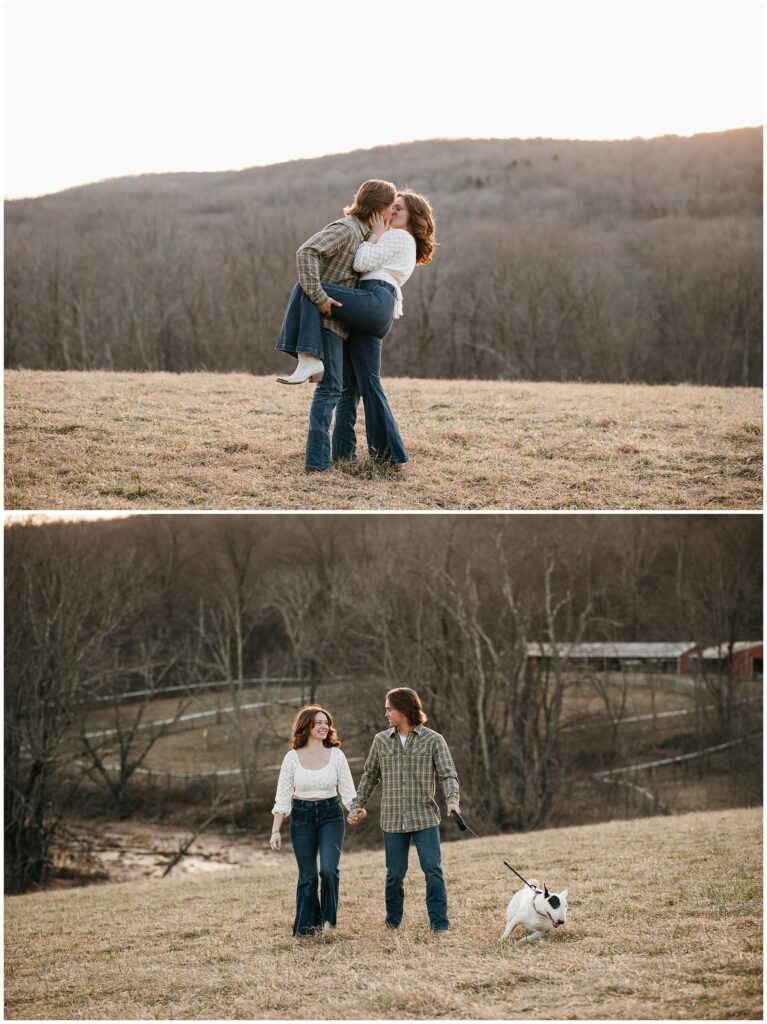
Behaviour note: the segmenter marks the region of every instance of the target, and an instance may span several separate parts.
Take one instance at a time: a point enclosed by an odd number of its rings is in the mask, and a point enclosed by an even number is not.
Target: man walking
[[[343,341],[349,337],[349,328],[331,316],[332,307],[341,304],[327,295],[320,282],[357,287],[359,275],[352,267],[358,246],[371,234],[369,219],[377,214],[389,221],[397,194],[395,184],[384,180],[372,179],[359,186],[351,206],[344,208],[344,217],[329,224],[301,245],[296,255],[299,284],[294,287],[276,346],[278,350],[290,352],[298,357],[298,367],[291,376],[278,378],[282,383],[297,384],[314,377],[319,380],[311,404],[305,466],[306,472],[327,470],[332,466],[330,427],[334,410],[340,399],[343,385]],[[320,336],[315,343],[316,351],[300,350],[298,338],[305,345],[307,338],[301,323],[301,299],[307,297],[320,311]]]
[[[414,843],[426,882],[426,905],[432,932],[441,936],[448,930],[447,897],[442,867],[439,833],[440,812],[434,796],[436,779],[440,780],[446,800],[448,816],[459,812],[459,787],[456,769],[445,739],[439,734],[425,727],[426,718],[419,695],[410,687],[391,689],[386,695],[385,710],[389,728],[375,736],[358,788],[356,798],[351,802],[348,820],[354,826],[365,816],[365,805],[378,784],[382,782],[381,825],[384,835],[387,874],[385,894],[387,927],[398,928],[403,915],[404,899],[404,879],[407,871],[410,842]]]

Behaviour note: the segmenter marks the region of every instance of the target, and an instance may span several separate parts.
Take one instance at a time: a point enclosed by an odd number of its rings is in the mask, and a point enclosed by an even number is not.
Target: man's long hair
[[[394,688],[386,693],[386,698],[391,706],[406,716],[410,725],[415,726],[423,724],[428,720],[417,692],[408,687]]]
[[[374,214],[382,211],[393,203],[397,194],[396,186],[391,182],[378,179],[372,179],[365,182],[358,188],[351,206],[345,207],[343,212],[347,216],[355,216],[361,220],[366,221]]]

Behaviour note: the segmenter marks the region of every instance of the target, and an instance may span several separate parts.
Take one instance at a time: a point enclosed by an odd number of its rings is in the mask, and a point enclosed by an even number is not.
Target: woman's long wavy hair
[[[321,713],[325,715],[328,721],[328,732],[323,742],[324,747],[340,747],[341,745],[333,725],[332,717],[326,709],[316,704],[303,707],[299,711],[293,724],[291,740],[292,749],[299,749],[305,746],[308,741],[310,731],[314,723],[314,718],[317,713]]]
[[[409,188],[405,188],[396,194],[404,200],[408,209],[409,217],[408,229],[416,241],[417,265],[424,265],[431,262],[436,243],[436,225],[432,208],[427,198]]]

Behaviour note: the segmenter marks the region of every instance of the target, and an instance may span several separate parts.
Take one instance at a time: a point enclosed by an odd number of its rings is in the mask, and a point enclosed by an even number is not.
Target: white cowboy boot
[[[298,352],[298,364],[293,374],[289,376],[278,376],[277,382],[285,384],[299,384],[310,380],[318,383],[322,380],[324,372],[324,363],[318,358],[310,353],[302,352]]]

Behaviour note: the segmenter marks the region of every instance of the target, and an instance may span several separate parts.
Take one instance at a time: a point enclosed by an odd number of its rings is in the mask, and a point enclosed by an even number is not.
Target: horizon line
[[[662,139],[690,139],[705,135],[720,135],[738,131],[763,130],[763,124],[750,124],[721,129],[715,129],[688,133],[664,132],[657,135],[639,135],[602,138],[539,136],[522,137],[518,136],[443,136],[420,139],[404,140],[397,143],[383,143],[369,147],[359,147],[352,149],[245,166],[238,168],[213,168],[205,170],[180,170],[146,171],[134,173],[119,174],[63,187],[54,191],[29,194],[4,195],[4,202],[11,202],[54,197],[78,189],[131,179],[172,175],[236,174],[273,167],[280,167],[295,163],[328,159],[381,149],[390,149],[399,147],[440,142],[477,142],[496,141],[519,142],[539,142],[626,143],[640,141],[654,141]]]

